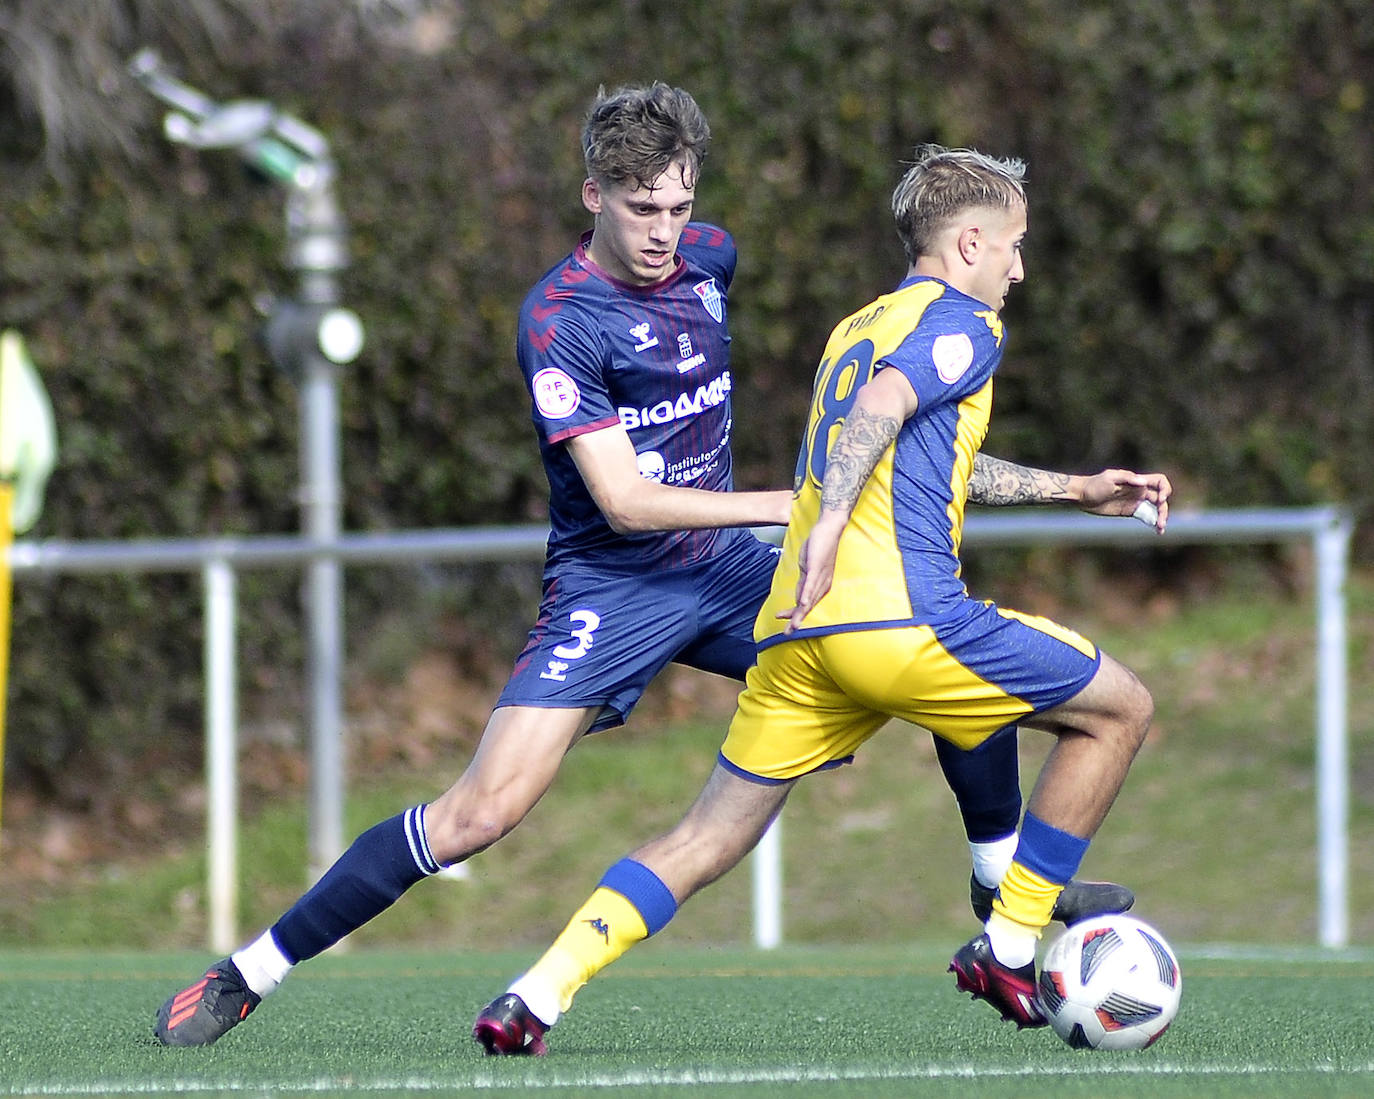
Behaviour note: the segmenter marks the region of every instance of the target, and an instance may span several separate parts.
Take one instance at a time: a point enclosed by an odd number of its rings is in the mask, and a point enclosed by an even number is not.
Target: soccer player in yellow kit
[[[901,285],[841,322],[832,333],[817,373],[783,553],[754,630],[760,649],[713,773],[694,805],[676,828],[617,863],[540,961],[479,1015],[473,1034],[490,1053],[544,1052],[543,1036],[585,981],[635,943],[662,928],[687,898],[737,864],[752,849],[800,777],[843,764],[892,717],[926,728],[961,748],[973,748],[1011,724],[1040,729],[1057,736],[1026,810],[1012,866],[1003,879],[983,932],[958,951],[950,965],[959,986],[1022,1026],[1044,1025],[1035,994],[1034,950],[1057,900],[1118,792],[1152,717],[1151,696],[1132,673],[1071,629],[970,597],[959,574],[964,505],[1066,502],[1096,514],[1129,516],[1143,500],[1158,507],[1157,530],[1165,528],[1171,486],[1166,476],[1114,469],[1082,477],[1030,469],[981,454],[1005,335],[999,313],[1010,286],[1025,277],[1020,247],[1028,224],[1022,162],[928,145],[893,193],[893,210],[910,266]]]

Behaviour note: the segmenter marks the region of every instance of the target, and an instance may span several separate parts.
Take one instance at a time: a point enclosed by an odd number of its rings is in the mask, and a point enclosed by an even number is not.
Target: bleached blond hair
[[[914,264],[919,257],[933,253],[937,237],[953,218],[971,208],[982,207],[1009,209],[1026,204],[1025,162],[1015,158],[996,158],[972,149],[951,149],[929,143],[917,148],[915,160],[895,188],[891,203],[899,237],[909,263]]]

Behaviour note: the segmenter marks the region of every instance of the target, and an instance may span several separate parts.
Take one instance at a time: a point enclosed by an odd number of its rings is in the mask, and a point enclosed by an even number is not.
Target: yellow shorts
[[[766,781],[784,781],[850,760],[858,748],[893,717],[919,725],[965,749],[974,748],[1000,729],[1067,701],[1082,690],[1096,673],[1101,657],[1096,645],[1052,621],[973,602],[958,622],[856,631],[798,638],[764,648],[748,677],[720,756],[730,770]]]

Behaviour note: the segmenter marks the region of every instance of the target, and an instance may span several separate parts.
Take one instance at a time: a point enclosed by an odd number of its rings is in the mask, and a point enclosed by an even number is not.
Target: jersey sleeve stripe
[[[620,423],[619,417],[615,416],[580,425],[569,427],[548,436],[548,443],[554,444],[570,438],[604,429]]]

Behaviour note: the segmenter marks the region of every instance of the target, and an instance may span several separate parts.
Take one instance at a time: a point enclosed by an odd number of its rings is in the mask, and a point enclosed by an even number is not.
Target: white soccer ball
[[[1067,928],[1048,950],[1042,962],[1039,983],[1039,1003],[1054,1031],[1073,1048],[1136,1050],[1149,1046],[1163,1034],[1177,1014],[1181,993],[1181,973],[1176,956],[1161,934],[1146,923],[1124,915],[1110,915],[1086,919]]]

